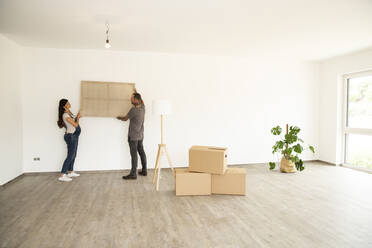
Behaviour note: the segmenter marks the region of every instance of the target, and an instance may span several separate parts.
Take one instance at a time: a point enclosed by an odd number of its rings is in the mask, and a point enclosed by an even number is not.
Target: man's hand
[[[128,120],[128,116],[123,116],[125,117],[118,116],[117,118],[118,120],[127,121]]]

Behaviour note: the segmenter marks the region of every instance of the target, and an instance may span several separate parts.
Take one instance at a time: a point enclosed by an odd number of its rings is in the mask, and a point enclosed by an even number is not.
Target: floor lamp
[[[158,149],[155,166],[154,173],[152,179],[152,183],[154,184],[156,178],[156,189],[158,192],[159,188],[159,182],[160,178],[161,166],[160,161],[163,154],[165,154],[167,158],[170,167],[174,176],[175,176],[175,172],[172,164],[167,148],[165,143],[164,145],[163,134],[163,116],[165,115],[169,115],[171,112],[171,105],[169,101],[167,100],[157,100],[153,101],[153,114],[160,115],[161,121],[161,144],[158,145]]]

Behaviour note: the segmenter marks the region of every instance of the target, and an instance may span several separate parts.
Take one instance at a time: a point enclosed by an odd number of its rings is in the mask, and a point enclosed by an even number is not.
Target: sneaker
[[[70,179],[66,174],[63,174],[62,176],[57,179],[60,181],[67,182],[72,181],[71,177]]]
[[[81,175],[77,173],[76,174],[73,170],[72,172],[67,174],[67,176],[71,178],[72,177],[78,177]]]

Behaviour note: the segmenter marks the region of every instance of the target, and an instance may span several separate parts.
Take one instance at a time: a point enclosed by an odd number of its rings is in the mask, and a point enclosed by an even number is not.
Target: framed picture
[[[125,116],[130,109],[132,105],[130,100],[131,96],[135,91],[135,83],[106,82],[92,81],[81,81],[81,98],[80,107],[81,115],[85,117],[110,117]]]

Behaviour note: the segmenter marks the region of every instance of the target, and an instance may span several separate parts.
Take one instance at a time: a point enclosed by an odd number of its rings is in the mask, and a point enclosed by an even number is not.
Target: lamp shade
[[[171,114],[171,105],[169,101],[167,100],[153,100],[152,105],[153,114],[160,115],[167,115]]]

